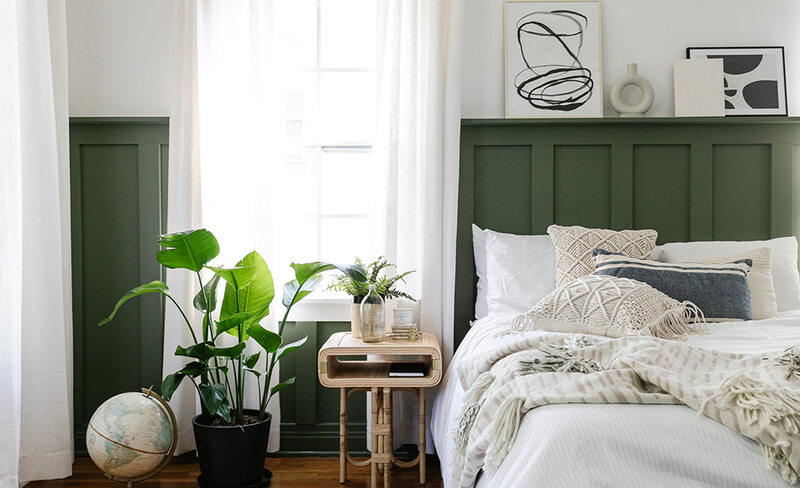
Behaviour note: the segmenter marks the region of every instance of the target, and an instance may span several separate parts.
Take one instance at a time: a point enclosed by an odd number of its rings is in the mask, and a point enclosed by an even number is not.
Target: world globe
[[[110,478],[120,481],[140,481],[156,474],[168,461],[174,451],[176,437],[174,417],[166,402],[155,394],[143,389],[142,393],[134,392],[122,393],[107,400],[95,411],[89,422],[86,439],[88,453],[96,465]]]

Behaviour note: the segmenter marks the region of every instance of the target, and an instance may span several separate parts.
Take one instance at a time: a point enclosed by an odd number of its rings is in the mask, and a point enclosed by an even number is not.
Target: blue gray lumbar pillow
[[[706,318],[714,321],[753,320],[747,274],[753,262],[749,259],[742,259],[728,264],[670,263],[629,257],[622,254],[610,252],[596,248],[593,252],[597,274],[627,278],[646,283],[677,301],[691,301],[700,308]]]

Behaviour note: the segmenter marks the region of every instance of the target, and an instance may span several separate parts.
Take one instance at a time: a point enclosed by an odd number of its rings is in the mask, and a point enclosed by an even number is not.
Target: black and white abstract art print
[[[600,4],[598,0],[564,0],[560,1],[516,0],[505,0],[505,50],[506,118],[529,117],[603,117],[603,111]]]
[[[697,48],[691,47],[687,49],[687,59],[723,59],[725,116],[741,115],[787,115],[786,89],[783,47],[746,47],[724,48]]]

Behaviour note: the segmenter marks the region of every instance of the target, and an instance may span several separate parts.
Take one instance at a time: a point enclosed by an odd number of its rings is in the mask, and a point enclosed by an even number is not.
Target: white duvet
[[[664,405],[611,405],[569,404],[540,407],[525,414],[513,447],[496,473],[482,473],[476,485],[480,488],[549,487],[787,487],[778,472],[767,468],[755,442],[684,406]],[[431,426],[432,437],[440,460],[444,484],[448,487],[452,469],[449,463],[453,440],[449,434],[456,424],[463,393],[454,365],[468,360],[477,353],[490,350],[515,337],[497,335],[509,327],[514,314],[494,314],[476,322],[458,349],[443,380],[433,407]],[[755,353],[781,350],[800,343],[800,311],[785,314],[779,319],[709,324],[709,334],[688,337],[689,344],[722,351]]]

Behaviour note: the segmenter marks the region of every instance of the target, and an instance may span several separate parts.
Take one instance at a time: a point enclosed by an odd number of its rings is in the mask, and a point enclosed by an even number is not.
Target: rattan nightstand
[[[367,344],[347,333],[343,332],[332,335],[318,353],[318,376],[322,386],[340,389],[340,483],[345,483],[347,463],[359,466],[371,465],[371,487],[376,488],[379,469],[384,473],[384,487],[391,487],[391,466],[410,467],[419,465],[420,483],[424,485],[426,476],[425,453],[426,444],[424,388],[436,386],[440,382],[442,375],[441,353],[437,337],[424,331],[416,341],[389,341]],[[392,391],[410,391],[416,393],[419,400],[419,455],[411,461],[402,461],[395,458],[392,452]],[[371,457],[363,460],[353,459],[347,451],[347,399],[353,391],[371,391],[372,447]],[[393,362],[408,362],[410,357],[427,365],[424,377],[389,377],[389,368]],[[339,356],[355,356],[359,355],[381,355],[382,359],[374,361],[352,361],[340,360]]]

